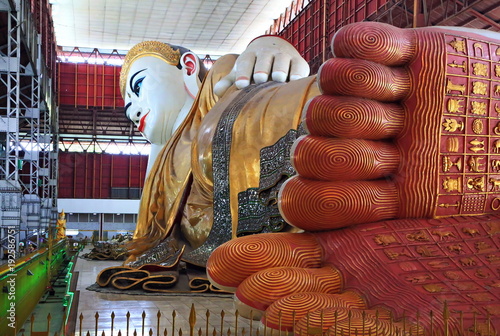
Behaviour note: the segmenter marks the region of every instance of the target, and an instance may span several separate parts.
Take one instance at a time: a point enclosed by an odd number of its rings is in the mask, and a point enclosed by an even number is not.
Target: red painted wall
[[[95,153],[87,153],[59,152],[59,184],[58,189],[59,191],[58,198],[86,198],[91,199],[95,198],[100,199],[112,198],[112,190],[117,188],[132,189],[143,188],[148,157],[144,155],[118,155]]]
[[[58,62],[59,70],[59,84],[58,93],[59,105],[81,106],[87,108],[91,107],[110,108],[122,107],[124,104],[119,87],[119,80],[121,67],[101,64],[74,63]]]
[[[331,38],[338,29],[347,24],[357,22],[361,22],[387,4],[388,0],[313,0],[303,8],[301,12],[296,16],[292,18],[295,11],[293,7],[278,19],[270,29],[270,32],[276,32],[295,46],[310,65],[312,73],[316,73],[323,61],[324,49],[326,53],[325,59],[331,58],[330,45]],[[296,10],[301,10],[303,1],[299,1],[300,7]],[[326,21],[326,25],[322,24]]]

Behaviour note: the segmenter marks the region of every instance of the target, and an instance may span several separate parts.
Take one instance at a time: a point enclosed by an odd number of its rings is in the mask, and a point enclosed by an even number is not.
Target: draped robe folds
[[[129,261],[155,246],[170,234],[177,225],[182,231],[178,236],[182,243],[187,243],[188,250],[195,250],[203,244],[212,229],[213,220],[214,184],[212,166],[212,147],[214,135],[225,110],[237,99],[241,92],[233,86],[219,100],[213,91],[213,86],[231,70],[237,57],[236,55],[226,55],[218,60],[210,70],[202,84],[200,91],[187,117],[159,154],[146,180],[141,199],[138,220],[130,253],[133,257]],[[228,163],[229,201],[231,233],[230,237],[234,238],[238,222],[238,193],[259,186],[260,168],[260,151],[263,147],[271,146],[291,129],[297,129],[300,124],[302,109],[309,99],[319,94],[314,76],[299,80],[287,83],[272,83],[263,88],[257,88],[251,99],[242,104],[233,123],[230,138]],[[199,261],[190,261],[201,266]]]

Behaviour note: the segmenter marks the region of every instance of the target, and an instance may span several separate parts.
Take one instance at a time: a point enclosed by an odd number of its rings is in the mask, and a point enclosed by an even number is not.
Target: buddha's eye
[[[142,84],[143,81],[145,77],[141,77],[143,78],[139,78],[133,85],[132,89],[133,93],[135,93],[138,97],[139,95]]]

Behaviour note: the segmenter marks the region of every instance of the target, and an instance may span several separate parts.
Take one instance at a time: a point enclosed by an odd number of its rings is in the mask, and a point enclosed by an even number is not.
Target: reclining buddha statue
[[[361,23],[347,26],[337,32],[332,42],[334,57],[323,64],[317,76],[321,93],[304,106],[303,121],[308,134],[297,139],[291,150],[292,164],[298,174],[283,183],[278,196],[278,207],[286,222],[304,231],[300,233],[266,233],[238,238],[222,245],[213,252],[207,264],[207,274],[215,286],[234,292],[238,310],[243,315],[259,319],[268,327],[301,335],[404,335],[497,335],[500,330],[500,187],[500,170],[497,162],[500,158],[500,34],[443,28],[401,29],[374,23]]]
[[[303,67],[282,39],[265,36],[249,44],[250,53],[218,59],[202,82],[199,78],[199,60],[181,48],[144,45],[128,54],[129,64],[123,67],[122,92],[127,104],[126,113],[145,135],[157,128],[148,139],[159,147],[149,171],[129,260],[124,267],[102,272],[98,281],[102,286],[119,279],[120,272],[144,272],[134,284],[149,290],[159,290],[146,280],[172,269],[180,261],[207,268],[207,276],[217,288],[234,292],[238,310],[244,316],[261,320],[268,327],[298,334],[380,335],[423,334],[467,334],[495,335],[500,329],[500,239],[500,33],[445,27],[399,29],[389,25],[365,22],[346,26],[336,33],[331,44],[335,57],[324,63],[316,76],[304,77]],[[271,72],[272,57],[254,61],[255,51],[265,47],[275,54]],[[167,106],[180,112],[158,116],[158,111]],[[147,91],[163,90],[156,100],[148,97]],[[266,81],[269,72],[283,75],[278,80]],[[253,82],[241,69],[254,68]]]
[[[226,55],[218,59],[207,74],[199,58],[188,49],[159,42],[148,41],[137,44],[128,53],[123,63],[120,81],[126,115],[152,144],[147,176],[141,200],[138,221],[125,266],[105,269],[98,275],[97,283],[102,286],[110,285],[122,289],[142,288],[153,291],[167,291],[178,279],[179,262],[204,268],[208,257],[215,247],[237,236],[240,193],[249,193],[246,210],[248,214],[256,196],[260,178],[261,149],[274,145],[288,133],[287,143],[276,150],[288,150],[296,137],[302,107],[307,100],[319,94],[315,79],[309,76],[309,65],[287,41],[275,36],[263,36],[252,41],[241,55]],[[266,206],[261,209],[263,219],[254,225],[252,220],[247,220],[248,225],[239,229],[242,233],[269,232],[291,229],[281,218],[274,221],[279,212],[274,205],[271,216],[266,216]],[[278,185],[284,179],[278,169],[268,183],[277,195]],[[291,175],[293,170],[288,159],[281,159],[285,174]],[[195,271],[193,278],[199,280]],[[154,289],[151,281],[154,276]]]

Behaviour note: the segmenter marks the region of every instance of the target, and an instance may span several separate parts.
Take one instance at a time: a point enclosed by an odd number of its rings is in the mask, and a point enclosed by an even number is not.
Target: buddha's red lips
[[[145,114],[140,120],[138,127],[139,132],[141,132],[142,133],[145,127],[145,120],[149,113],[149,112]]]

